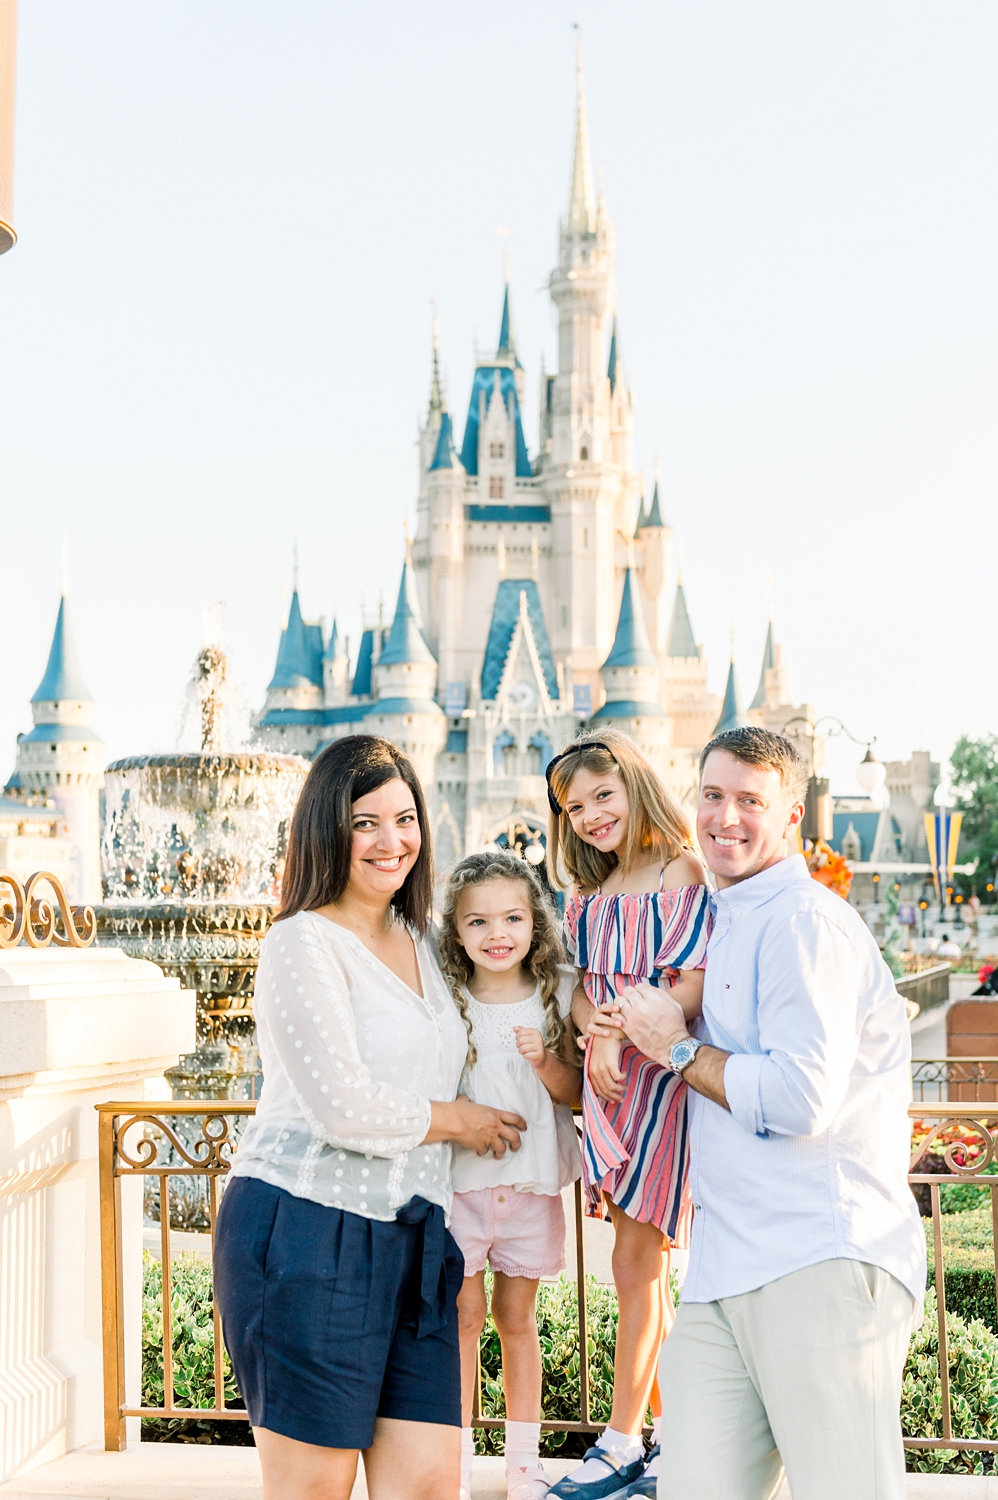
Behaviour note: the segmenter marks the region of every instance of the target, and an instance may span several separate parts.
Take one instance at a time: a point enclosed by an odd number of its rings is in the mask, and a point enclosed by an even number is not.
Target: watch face
[[[674,1071],[680,1071],[691,1062],[698,1049],[695,1043],[688,1038],[677,1043],[670,1049],[670,1063]]]

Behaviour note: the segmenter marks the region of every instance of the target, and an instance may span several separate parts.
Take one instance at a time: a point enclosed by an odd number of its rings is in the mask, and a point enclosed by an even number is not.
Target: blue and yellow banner
[[[955,811],[942,810],[935,813],[926,813],[924,817],[929,856],[937,898],[942,901],[946,886],[950,883],[955,865],[963,814]]]

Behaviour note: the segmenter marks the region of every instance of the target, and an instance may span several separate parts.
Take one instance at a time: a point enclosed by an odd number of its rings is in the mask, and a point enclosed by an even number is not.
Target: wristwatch
[[[685,1037],[672,1045],[669,1052],[669,1067],[677,1074],[681,1074],[692,1061],[704,1043],[696,1038]]]

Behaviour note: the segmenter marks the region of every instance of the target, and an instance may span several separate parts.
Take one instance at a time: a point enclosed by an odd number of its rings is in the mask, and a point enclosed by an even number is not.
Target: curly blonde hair
[[[625,872],[653,849],[666,865],[693,847],[689,823],[634,740],[620,730],[608,728],[574,740],[549,768],[549,790],[562,811],[550,815],[548,847],[548,869],[552,879],[559,883],[576,883],[583,892],[596,891],[619,863]],[[619,858],[613,851],[602,852],[578,837],[564,808],[572,780],[582,768],[600,777],[618,775],[623,783],[628,800],[628,822],[625,842]],[[569,882],[562,882],[560,864],[568,874]]]
[[[451,871],[444,891],[440,933],[441,967],[468,1032],[468,1067],[473,1066],[477,1058],[465,988],[474,971],[474,965],[458,937],[456,919],[457,902],[465,890],[500,879],[515,880],[525,888],[532,920],[531,944],[522,966],[538,985],[545,1016],[544,1041],[549,1050],[560,1051],[567,1026],[558,1009],[559,966],[565,962],[564,952],[553,908],[538,878],[529,865],[508,850],[489,849],[466,856]]]

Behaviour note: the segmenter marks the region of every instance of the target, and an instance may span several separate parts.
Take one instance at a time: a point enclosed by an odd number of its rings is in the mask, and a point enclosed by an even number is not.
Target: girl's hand
[[[626,1039],[619,1010],[615,1007],[601,1007],[594,1010],[587,1025],[585,1034],[590,1037],[599,1037],[620,1042]]]
[[[593,1036],[588,1042],[588,1078],[598,1096],[610,1102],[618,1102],[624,1097],[623,1084],[624,1075],[618,1066],[622,1042],[607,1036]]]
[[[446,1108],[453,1112],[448,1124],[448,1134],[444,1137],[459,1145],[475,1151],[480,1156],[491,1155],[496,1158],[504,1156],[507,1150],[516,1151],[521,1146],[520,1133],[527,1128],[525,1120],[517,1113],[474,1103],[462,1094]],[[434,1104],[434,1110],[440,1107]]]
[[[513,1030],[517,1048],[521,1056],[525,1058],[535,1070],[541,1069],[547,1060],[548,1054],[541,1031],[535,1028],[514,1025]]]

